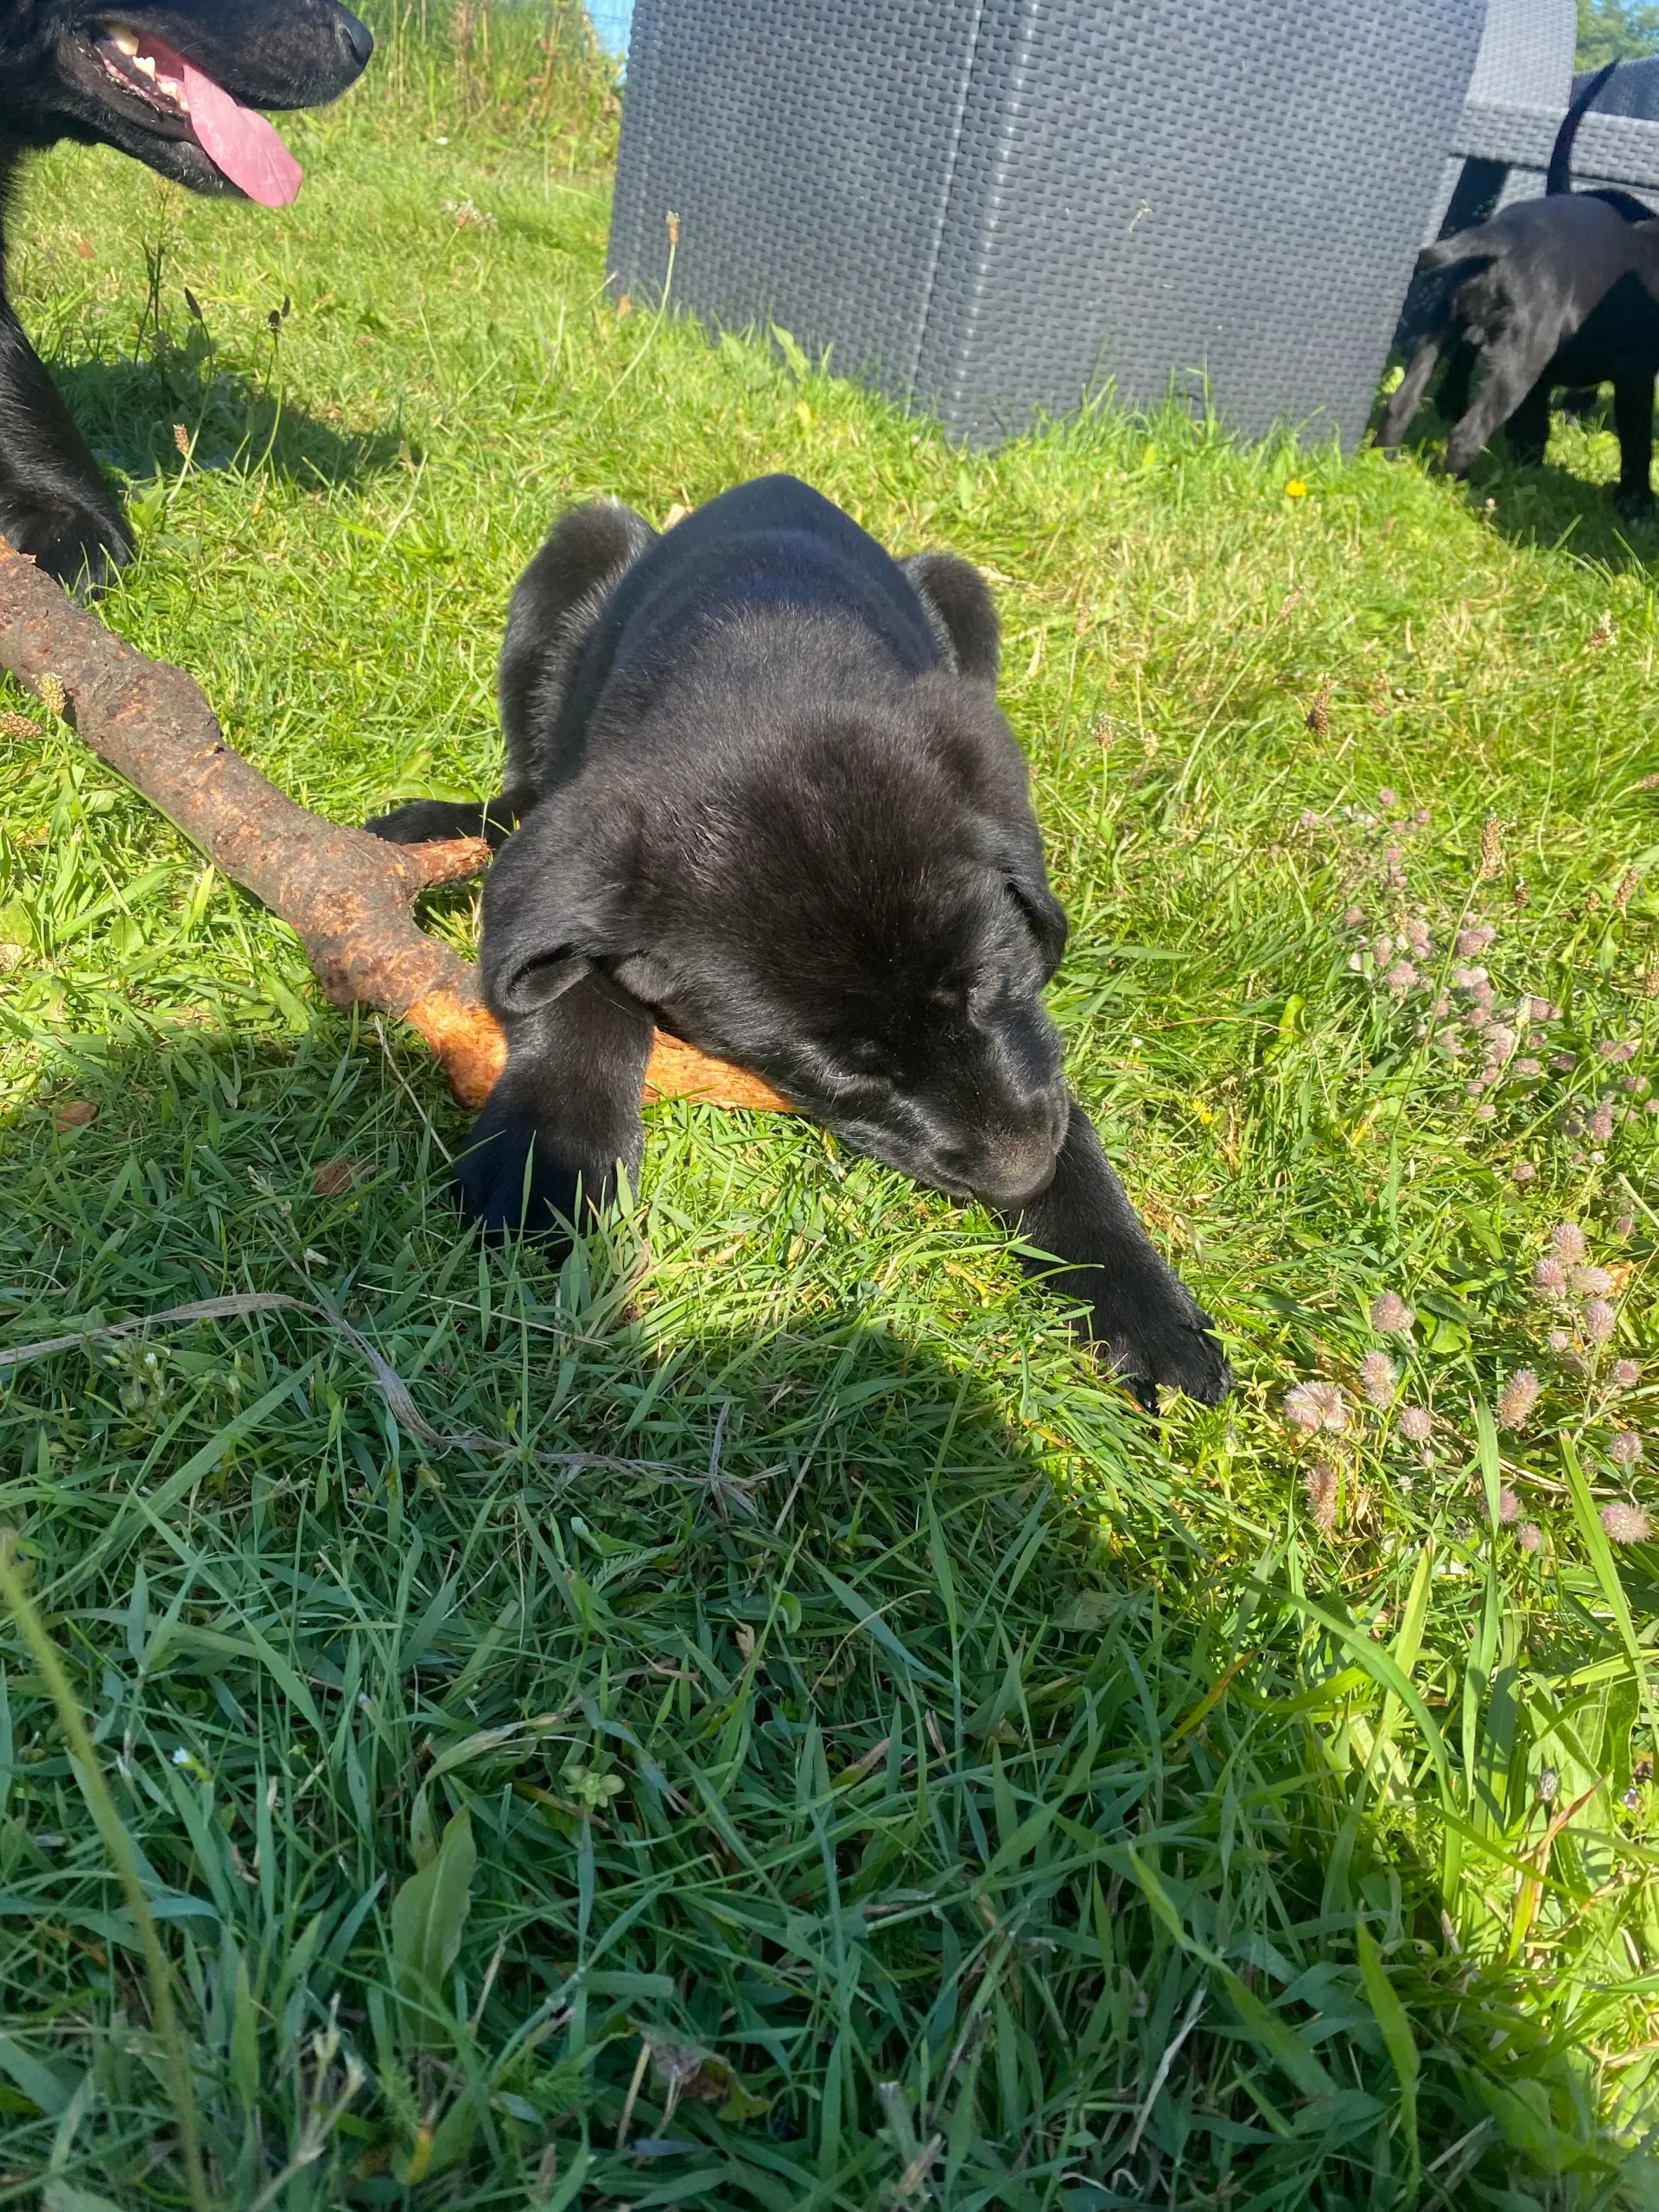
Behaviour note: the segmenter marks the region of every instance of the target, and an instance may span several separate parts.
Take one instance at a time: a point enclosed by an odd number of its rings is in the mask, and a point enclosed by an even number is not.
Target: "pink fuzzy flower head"
[[[1566,1356],[1571,1349],[1571,1337],[1566,1330],[1556,1329],[1549,1332],[1546,1338],[1547,1346],[1553,1355],[1559,1357]]]
[[[1459,931],[1455,939],[1454,950],[1459,958],[1475,959],[1494,941],[1497,932],[1491,926],[1473,926]]]
[[[1537,1171],[1532,1163],[1524,1160],[1518,1160],[1513,1165],[1511,1170],[1512,1178],[1517,1185],[1525,1185],[1535,1179]]]
[[[1500,1522],[1510,1526],[1519,1519],[1520,1503],[1516,1492],[1510,1485],[1504,1485],[1500,1489],[1498,1504],[1498,1516]]]
[[[1571,1072],[1576,1065],[1576,1055],[1567,1052],[1560,1052],[1551,1056],[1549,1065],[1556,1072]]]
[[[1641,1370],[1637,1363],[1628,1359],[1619,1359],[1610,1370],[1609,1380],[1618,1389],[1630,1389],[1639,1382]]]
[[[1390,935],[1384,933],[1375,938],[1370,948],[1375,965],[1380,972],[1391,958],[1394,951],[1394,941]]]
[[[1330,1534],[1335,1526],[1338,1497],[1338,1478],[1335,1470],[1324,1462],[1317,1462],[1308,1469],[1303,1478],[1303,1485],[1312,1519],[1322,1533]]]
[[[1374,1299],[1369,1310],[1371,1327],[1381,1334],[1409,1336],[1415,1319],[1413,1312],[1395,1293],[1388,1290]]]
[[[1529,1553],[1536,1553],[1541,1547],[1541,1533],[1537,1524],[1529,1521],[1518,1523],[1516,1531],[1516,1541],[1522,1549]]]
[[[1531,1282],[1535,1295],[1546,1299],[1556,1299],[1566,1294],[1567,1273],[1560,1262],[1554,1257],[1543,1256],[1535,1262],[1532,1271]]]
[[[1401,997],[1414,986],[1417,980],[1417,970],[1409,960],[1402,958],[1395,962],[1387,971],[1383,980],[1390,993]]]
[[[1584,1260],[1586,1252],[1586,1243],[1583,1230],[1578,1224],[1569,1222],[1561,1222],[1553,1227],[1550,1233],[1552,1247],[1555,1258],[1567,1265]]]
[[[1627,1062],[1635,1057],[1637,1047],[1632,1041],[1600,1040],[1596,1048],[1598,1055],[1603,1061],[1615,1064]]]
[[[1613,1307],[1605,1299],[1592,1298],[1586,1301],[1583,1313],[1583,1331],[1587,1340],[1593,1344],[1601,1344],[1610,1340],[1615,1331],[1617,1317]]]
[[[1286,1420],[1312,1436],[1323,1431],[1338,1434],[1345,1431],[1348,1425],[1347,1408],[1338,1388],[1332,1383],[1310,1382],[1299,1384],[1287,1392],[1282,1404]]]
[[[1644,1542],[1653,1534],[1649,1516],[1640,1507],[1626,1501],[1614,1501],[1600,1509],[1599,1518],[1604,1530],[1612,1541],[1621,1543]]]
[[[1605,1145],[1611,1140],[1614,1130],[1614,1120],[1611,1108],[1604,1105],[1597,1108],[1586,1122],[1586,1131],[1593,1144]]]
[[[1643,1452],[1643,1440],[1634,1430],[1625,1430],[1616,1434],[1608,1444],[1608,1456],[1617,1465],[1632,1466],[1640,1460]]]
[[[1465,1016],[1465,1026],[1471,1030],[1478,1032],[1484,1030],[1490,1026],[1491,1020],[1490,1011],[1477,1005],[1471,1008]]]
[[[1431,1434],[1432,1421],[1427,1410],[1417,1405],[1407,1405],[1400,1409],[1398,1423],[1402,1434],[1413,1443],[1426,1443]]]
[[[1508,1378],[1498,1395],[1497,1413],[1499,1426],[1517,1432],[1524,1428],[1539,1396],[1541,1388],[1537,1376],[1530,1369],[1521,1369]]]
[[[1515,1060],[1513,1071],[1516,1077],[1528,1080],[1535,1079],[1541,1074],[1541,1064],[1536,1058],[1524,1057]]]
[[[1363,925],[1365,918],[1363,908],[1356,905],[1351,905],[1345,911],[1342,918],[1344,926],[1351,928],[1357,928]]]
[[[1554,1018],[1554,1010],[1548,1000],[1534,995],[1523,1001],[1521,1011],[1524,1010],[1525,1016],[1535,1023],[1543,1023]]]
[[[1418,958],[1427,958],[1432,951],[1433,943],[1431,933],[1427,924],[1419,918],[1408,923],[1405,933],[1410,952]]]
[[[1390,787],[1384,786],[1380,788],[1376,795],[1378,805],[1385,810],[1391,810],[1398,804],[1398,796],[1395,791]]]
[[[1367,1402],[1378,1410],[1385,1410],[1392,1402],[1395,1382],[1395,1372],[1393,1363],[1383,1351],[1374,1351],[1366,1354],[1361,1361],[1359,1370],[1362,1390]]]
[[[1496,1119],[1497,1108],[1491,1101],[1484,1101],[1475,1108],[1475,1118],[1479,1122],[1487,1122]]]
[[[1574,1294],[1602,1297],[1611,1289],[1611,1278],[1605,1268],[1594,1265],[1581,1265],[1572,1268],[1568,1273],[1569,1287]]]

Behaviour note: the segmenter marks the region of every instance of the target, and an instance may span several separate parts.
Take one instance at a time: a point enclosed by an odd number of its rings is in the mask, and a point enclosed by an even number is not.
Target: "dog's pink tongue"
[[[262,116],[245,108],[181,56],[179,67],[189,105],[189,120],[200,146],[219,169],[255,203],[273,208],[289,204],[299,192],[303,172],[272,126]]]

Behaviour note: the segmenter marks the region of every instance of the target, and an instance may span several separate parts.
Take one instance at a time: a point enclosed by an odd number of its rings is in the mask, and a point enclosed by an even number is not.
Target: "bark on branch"
[[[440,1059],[456,1099],[470,1108],[482,1103],[505,1057],[501,1031],[482,1002],[476,969],[426,935],[413,918],[418,893],[479,874],[490,860],[488,846],[472,838],[403,848],[322,819],[292,801],[228,746],[200,689],[183,671],[139,654],[0,537],[0,667],[40,696],[99,755],[169,818],[233,882],[252,893],[296,932],[325,995],[336,1007],[365,1005],[408,1021]],[[645,1099],[689,1093],[723,1106],[780,1109],[785,1103],[761,1080],[658,1033],[645,1083]]]

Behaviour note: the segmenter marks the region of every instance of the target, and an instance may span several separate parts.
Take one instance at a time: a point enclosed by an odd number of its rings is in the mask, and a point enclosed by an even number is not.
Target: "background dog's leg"
[[[130,557],[131,544],[117,504],[60,397],[10,307],[0,298],[0,534],[65,587],[99,589]]]
[[[1527,399],[1556,349],[1559,332],[1553,330],[1528,334],[1525,341],[1509,351],[1489,354],[1480,389],[1470,408],[1456,423],[1446,443],[1446,467],[1453,475],[1464,475],[1492,436]]]
[[[1114,1365],[1144,1402],[1155,1408],[1157,1385],[1179,1389],[1205,1403],[1217,1403],[1230,1385],[1230,1373],[1205,1314],[1153,1246],[1108,1161],[1092,1123],[1075,1100],[1053,1182],[1016,1217],[1020,1238],[1038,1251],[1065,1263],[1058,1271],[1040,1259],[1022,1256],[1022,1265],[1089,1307],[1089,1332],[1109,1353]]]
[[[1620,512],[1631,515],[1649,515],[1654,508],[1651,478],[1653,435],[1654,372],[1652,360],[1621,365],[1614,385],[1614,415],[1621,455],[1620,480],[1616,499]]]
[[[637,1176],[643,1141],[639,1094],[653,1034],[650,1014],[601,976],[588,976],[533,1012],[504,1018],[509,1060],[470,1133],[467,1148],[455,1163],[454,1178],[463,1210],[493,1238],[517,1232],[564,1245],[580,1206],[591,1216],[613,1197],[618,1163]]]
[[[1505,435],[1512,458],[1519,466],[1541,467],[1545,461],[1549,426],[1549,385],[1542,378],[1530,390],[1507,423]]]
[[[1419,343],[1384,416],[1377,442],[1383,450],[1393,451],[1398,448],[1421,403],[1427,385],[1440,354],[1442,340],[1439,336],[1429,336]]]

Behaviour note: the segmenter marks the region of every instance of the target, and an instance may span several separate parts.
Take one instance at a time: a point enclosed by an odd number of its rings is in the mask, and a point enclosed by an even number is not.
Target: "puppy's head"
[[[486,980],[503,1012],[596,969],[651,1009],[661,1027],[759,1074],[850,1146],[933,1187],[1012,1211],[1047,1186],[1065,1133],[1068,1110],[1058,1038],[1039,998],[1065,946],[1065,919],[1049,891],[1017,754],[998,716],[1001,755],[988,782],[972,772],[978,751],[944,715],[919,734],[911,715],[825,711],[755,767],[723,778],[716,764],[698,790],[661,793],[604,858],[589,858],[591,893],[578,896],[588,931],[567,931],[563,959],[548,960],[546,917],[523,929],[524,899],[508,891],[514,839],[486,892]]]
[[[281,205],[297,190],[300,172],[273,130],[254,109],[310,107],[334,99],[360,74],[374,44],[366,26],[334,0],[12,0],[0,6],[0,140],[38,147],[63,137],[110,144],[194,191],[248,197],[265,205]]]

